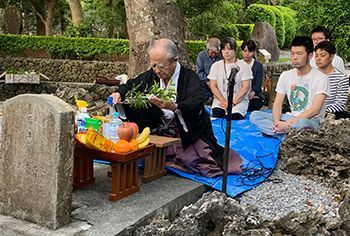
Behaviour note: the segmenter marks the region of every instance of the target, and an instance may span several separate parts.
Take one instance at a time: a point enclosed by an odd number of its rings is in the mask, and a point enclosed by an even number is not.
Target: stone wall
[[[283,73],[281,72],[286,71],[292,69],[292,67],[291,63],[283,62],[285,63],[275,63],[265,64],[263,65],[265,74],[265,76],[267,75],[278,74]]]
[[[96,78],[104,77],[107,78],[113,78],[117,75],[126,73],[127,67],[125,62],[117,62],[95,61],[66,60],[48,59],[26,58],[0,57],[0,74],[10,68],[23,69],[29,71],[34,71],[39,72],[45,75],[50,78],[50,81],[61,82],[81,82],[90,83],[94,82]]]
[[[75,96],[79,99],[86,100],[88,103],[90,108],[105,102],[108,96],[117,89],[117,86],[100,85],[93,83],[79,83],[57,82],[50,82],[44,81],[39,84],[5,84],[3,80],[0,84],[0,102],[5,100],[16,96],[22,94],[30,93],[31,94],[52,94],[60,98],[66,102],[70,104],[75,104]]]

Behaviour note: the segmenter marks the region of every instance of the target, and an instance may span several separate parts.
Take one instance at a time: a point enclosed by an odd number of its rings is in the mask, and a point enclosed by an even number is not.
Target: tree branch
[[[35,5],[34,1],[32,0],[27,0],[29,4],[33,7],[34,10],[36,15],[41,19],[44,24],[46,23],[44,22],[46,22],[44,17],[39,11],[39,10]]]

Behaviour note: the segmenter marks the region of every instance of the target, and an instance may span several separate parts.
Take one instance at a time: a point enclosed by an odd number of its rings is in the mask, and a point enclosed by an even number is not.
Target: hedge
[[[275,14],[276,18],[276,23],[275,30],[278,43],[279,48],[283,48],[285,41],[285,33],[286,35],[285,26],[285,22],[284,17],[282,13],[279,9],[274,6],[268,6],[268,8],[272,10]]]
[[[118,54],[116,55],[128,54],[129,50],[129,45],[128,40],[118,39],[96,38],[74,38],[66,37],[44,36],[13,35],[0,35],[0,50],[6,53],[14,54],[21,53],[27,49],[35,51],[43,50],[50,54],[50,58],[63,59],[93,59],[96,55],[105,54]]]
[[[287,7],[280,6],[276,6],[282,13],[284,18],[285,26],[285,42],[283,47],[286,48],[288,48],[296,35],[296,31],[297,25],[295,19],[295,11]]]
[[[245,15],[246,21],[249,23],[264,22],[268,22],[274,29],[276,26],[276,16],[274,12],[270,9],[268,5],[260,4],[251,4],[247,9]]]
[[[226,37],[231,37],[238,40],[239,34],[237,27],[233,24],[228,23],[221,26],[219,32],[218,30],[217,36],[220,40]]]
[[[36,51],[44,50],[49,54],[51,58],[58,59],[71,59],[94,60],[96,56],[102,54],[129,55],[129,41],[124,39],[89,38],[52,37],[46,36],[11,35],[7,34],[0,34],[0,51],[7,54],[18,55],[29,49]],[[186,45],[188,50],[190,58],[194,63],[199,52],[205,49],[205,41],[186,41]]]
[[[254,27],[254,24],[235,24],[236,27],[238,31],[239,36],[237,37],[242,40],[246,40],[250,38],[252,32]]]
[[[189,55],[190,60],[195,63],[196,61],[197,55],[203,50],[205,50],[205,47],[206,41],[203,41],[199,40],[197,41],[186,41],[186,44]]]

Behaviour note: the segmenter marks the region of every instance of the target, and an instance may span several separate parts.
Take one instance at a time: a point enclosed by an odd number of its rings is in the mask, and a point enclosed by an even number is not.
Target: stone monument
[[[275,61],[279,59],[280,51],[278,47],[277,37],[273,28],[269,23],[265,22],[257,22],[254,26],[251,36],[251,38],[255,40],[255,42],[257,42],[259,49],[264,49],[268,51],[271,55],[271,61]]]
[[[21,13],[16,6],[10,6],[5,9],[4,14],[5,32],[5,33],[14,34],[20,34],[21,30],[22,22],[22,17]]]
[[[72,184],[74,146],[73,142],[74,126],[74,110],[66,103],[53,95],[32,95],[27,94],[14,97],[4,102],[2,112],[2,136],[0,159],[0,214],[8,215],[35,223],[51,229],[56,229],[70,222],[71,218]]]

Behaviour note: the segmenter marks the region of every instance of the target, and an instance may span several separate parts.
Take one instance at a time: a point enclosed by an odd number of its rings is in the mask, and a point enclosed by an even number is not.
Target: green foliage
[[[9,67],[11,68],[7,68],[6,71],[7,74],[35,74],[37,73],[33,70],[29,71],[25,69],[20,67],[19,68],[15,68]]]
[[[276,17],[276,21],[275,30],[277,39],[279,48],[283,48],[285,41],[285,35],[286,33],[285,28],[285,24],[284,17],[282,13],[279,9],[274,6],[266,6],[273,11]]]
[[[21,53],[27,49],[30,49],[34,51],[45,50],[50,54],[52,58],[59,59],[93,59],[100,54],[104,54],[129,55],[129,41],[124,39],[87,38],[56,37],[37,36],[15,35],[10,35],[0,34],[0,51],[9,54],[16,55]],[[190,58],[194,63],[199,52],[205,49],[205,41],[186,41],[186,45],[189,53]],[[240,45],[241,41],[236,43]]]
[[[238,37],[238,30],[233,24],[240,20],[243,13],[243,5],[234,2],[229,0],[222,0],[214,2],[214,6],[212,1],[209,5],[203,6],[200,5],[207,1],[187,1],[183,0],[181,1],[177,1],[179,5],[187,3],[186,7],[192,6],[189,8],[185,9],[183,5],[179,7],[187,19],[188,25],[188,30],[193,38],[197,38],[206,39],[209,37],[216,37],[220,39],[224,37],[229,36],[236,38]]]
[[[249,39],[254,27],[254,24],[235,24],[236,27],[238,31],[239,36],[237,37],[242,40],[246,40]]]
[[[65,33],[64,31],[64,36],[69,37],[93,37],[93,35],[91,25],[89,21],[89,19],[85,18],[84,19],[80,26],[79,27],[75,27],[70,23],[66,29]]]
[[[132,107],[136,109],[145,109],[151,107],[151,104],[147,96],[145,91],[140,91],[140,87],[144,84],[142,83],[141,83],[136,86],[135,87],[133,83],[133,88],[129,90],[128,91],[125,96],[125,99],[123,103],[128,104]]]
[[[196,16],[191,18],[189,22],[190,27],[189,28],[192,34],[199,36],[203,38],[214,37],[221,39],[227,36],[234,37],[232,38],[237,38],[238,36],[238,31],[235,25],[230,23],[226,23],[220,22],[217,16],[216,16],[212,13],[207,11],[202,14]]]
[[[98,0],[84,0],[83,9],[85,14],[85,18],[89,22],[91,29],[92,34],[96,37],[104,37],[127,38],[126,23],[126,16],[124,2],[123,0],[104,1]],[[107,4],[108,1],[111,4]]]
[[[221,29],[221,25],[218,19],[213,13],[209,12],[205,12],[203,13],[195,16],[190,19],[189,20],[189,30],[190,30],[192,34],[206,38],[213,36],[218,37],[217,35],[220,29]]]
[[[218,18],[220,22],[224,24],[227,23],[236,23],[241,20],[242,17],[241,17],[244,13],[243,5],[242,4],[234,3],[233,1],[227,0],[223,0],[216,4],[217,5],[213,8],[209,10],[214,13],[214,15]]]
[[[30,49],[34,51],[45,50],[50,54],[52,58],[69,59],[93,59],[97,55],[105,53],[108,54],[118,54],[116,55],[127,54],[129,51],[129,47],[128,40],[116,39],[94,38],[81,38],[59,37],[28,36],[26,35],[0,35],[0,47],[3,52],[16,54],[22,52],[26,49]]]
[[[270,9],[267,5],[259,4],[252,4],[247,8],[245,18],[247,23],[253,23],[253,24],[257,22],[268,22],[274,29],[276,26],[276,17],[274,11]]]
[[[138,84],[140,85],[135,86],[126,93],[124,103],[129,104],[131,108],[132,107],[136,109],[139,109],[151,107],[151,104],[149,98],[151,96],[155,96],[162,100],[166,102],[168,102],[176,98],[177,93],[173,87],[168,87],[167,91],[162,88],[161,89],[157,83],[156,83],[151,87],[148,88],[146,83],[146,88],[145,90],[141,90],[143,83]]]
[[[186,41],[186,44],[188,51],[190,59],[192,62],[196,62],[197,55],[203,50],[205,50],[205,45],[206,41],[199,40],[195,41],[189,40],[190,41]]]
[[[295,11],[287,7],[279,6],[275,6],[282,12],[285,24],[285,42],[283,48],[288,48],[296,35],[296,30],[297,26],[294,16],[295,18]]]
[[[174,85],[168,87],[167,90],[162,89],[157,83],[152,86],[150,90],[147,94],[149,96],[153,95],[152,94],[156,96],[162,100],[164,101],[168,101],[175,100],[176,98],[177,93],[174,88],[175,85],[173,80],[172,80],[168,83],[172,83]]]
[[[337,0],[329,1],[311,0],[307,1],[301,0],[295,0],[288,6],[294,9],[296,13],[297,23],[298,24],[297,29],[298,34],[309,35],[311,31],[315,26],[319,25],[323,25],[331,31],[332,35],[332,40],[336,45],[337,49],[337,53],[341,55],[345,60],[350,60],[350,12],[345,9],[350,9],[350,1],[346,0]]]
[[[215,9],[223,0],[218,0],[214,1],[210,0],[176,0],[178,8],[183,15],[185,17],[189,19],[211,9]]]
[[[239,35],[239,33],[237,27],[233,24],[227,23],[229,24],[223,24],[219,29],[216,35],[219,39],[222,39],[226,37],[232,37],[234,39],[238,39]]]

